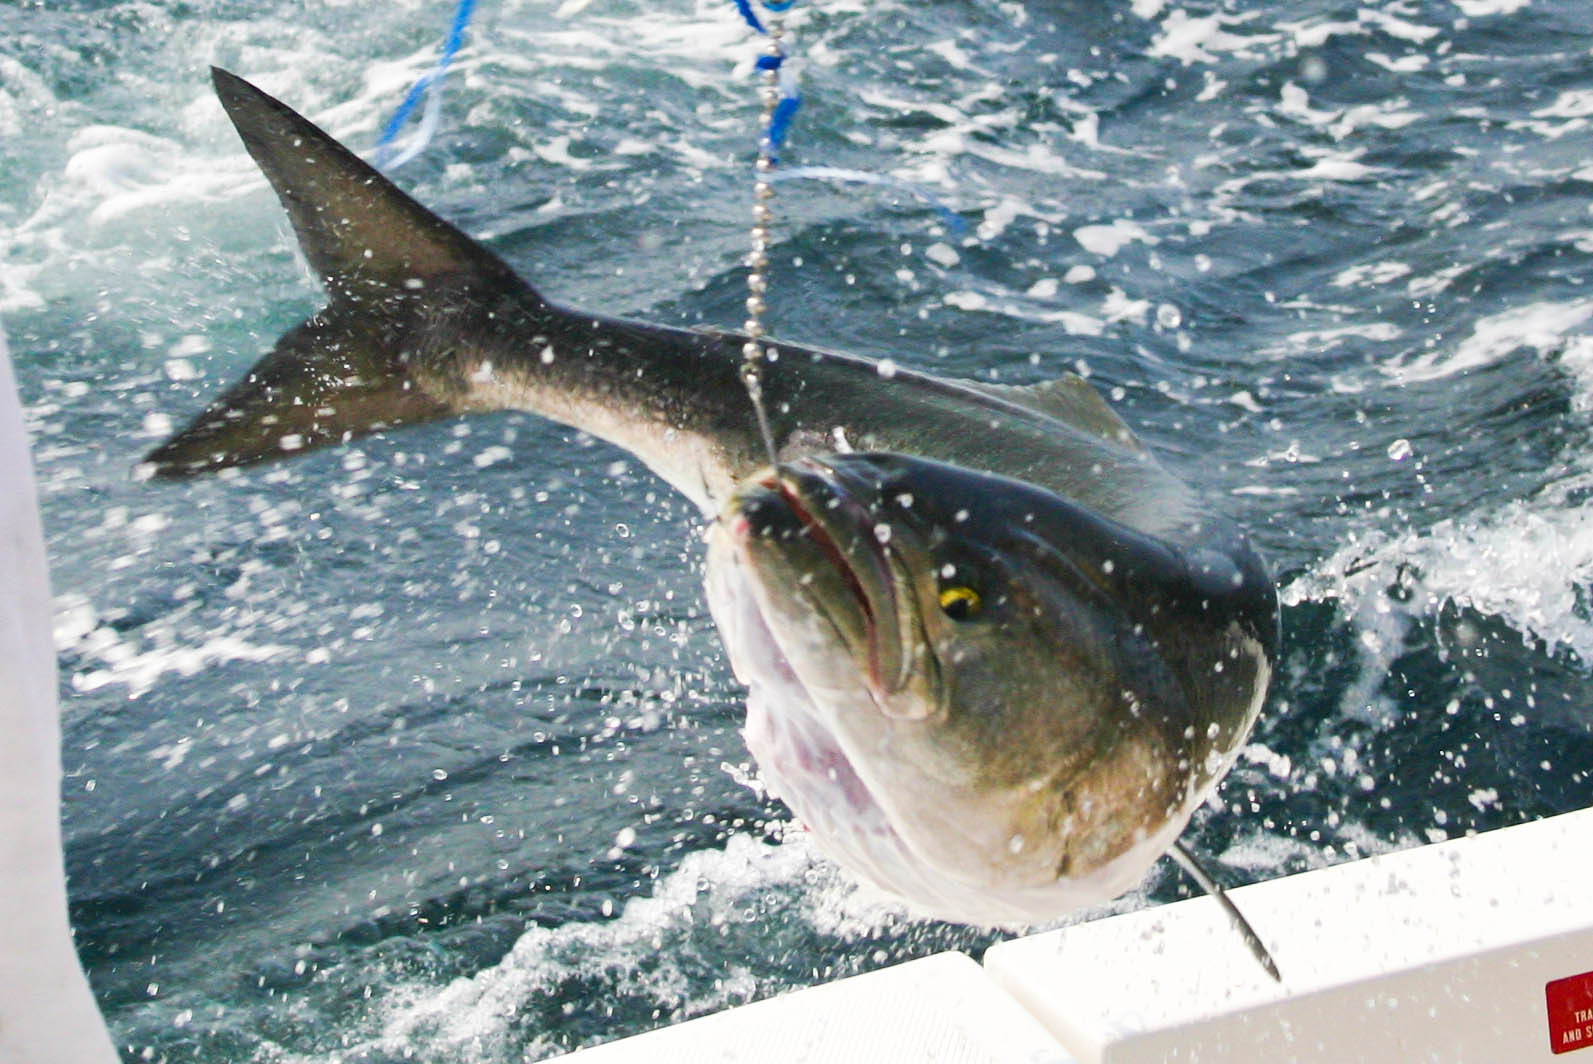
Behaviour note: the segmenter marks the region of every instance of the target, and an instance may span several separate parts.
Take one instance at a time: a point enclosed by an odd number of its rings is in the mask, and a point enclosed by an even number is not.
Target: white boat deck
[[[650,1033],[592,1048],[561,1058],[575,1064],[716,1064],[852,1061],[965,1064],[1073,1064],[1074,1058],[1066,1054],[1040,1023],[999,988],[973,959],[961,953],[947,952],[713,1014]]]
[[[1593,814],[1591,810],[1256,884],[1231,892],[1273,952],[1285,978],[1280,986],[1264,974],[1212,899],[1199,898],[1001,943],[987,951],[982,967],[961,954],[943,954],[767,1000],[574,1054],[572,1064],[684,1061],[837,1062],[981,1061],[990,1064],[1146,1064],[1177,1061],[1266,1062],[1529,1062],[1593,1047]]]
[[[60,826],[61,755],[51,608],[44,541],[36,504],[30,453],[4,335],[0,330],[0,915],[0,1064],[110,1064],[118,1059],[78,964],[69,928]]]

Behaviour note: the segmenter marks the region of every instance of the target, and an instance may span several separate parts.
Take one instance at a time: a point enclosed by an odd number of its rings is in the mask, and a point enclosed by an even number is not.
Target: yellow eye
[[[964,586],[951,586],[941,590],[939,594],[939,604],[948,617],[960,621],[969,619],[977,615],[981,608],[981,597],[974,589]]]

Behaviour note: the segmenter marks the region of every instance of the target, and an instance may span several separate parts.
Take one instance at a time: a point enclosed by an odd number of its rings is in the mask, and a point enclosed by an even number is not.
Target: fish
[[[1266,695],[1279,640],[1276,592],[1262,560],[1238,526],[1163,466],[1084,378],[1071,374],[1026,387],[945,378],[893,363],[759,337],[764,433],[744,382],[746,334],[651,324],[547,300],[488,248],[427,209],[308,120],[236,75],[213,69],[214,88],[243,142],[285,207],[305,257],[323,281],[327,302],[143,462],[148,476],[167,481],[307,452],[381,431],[484,411],[523,409],[583,430],[630,452],[699,507],[706,526],[705,594],[737,677],[748,687],[745,739],[768,789],[786,802],[821,851],[922,914],[985,927],[1042,923],[1130,890],[1170,848],[1246,743]]]

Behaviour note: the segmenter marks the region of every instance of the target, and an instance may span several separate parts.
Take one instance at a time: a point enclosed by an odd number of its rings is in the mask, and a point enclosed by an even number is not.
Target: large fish
[[[835,353],[770,341],[763,389],[776,463],[771,462],[740,375],[744,336],[656,326],[563,307],[541,297],[489,250],[424,208],[305,119],[239,78],[218,69],[214,84],[242,139],[285,205],[306,256],[325,282],[329,301],[182,431],[147,457],[154,476],[178,477],[297,453],[378,430],[476,411],[522,408],[573,425],[628,449],[700,506],[710,523],[706,591],[738,676],[749,686],[746,738],[766,780],[839,862],[932,915],[983,925],[1041,922],[1129,889],[1174,842],[1251,731],[1271,672],[1277,635],[1275,591],[1240,531],[1168,473],[1085,381],[1073,376],[1022,389],[948,380]]]

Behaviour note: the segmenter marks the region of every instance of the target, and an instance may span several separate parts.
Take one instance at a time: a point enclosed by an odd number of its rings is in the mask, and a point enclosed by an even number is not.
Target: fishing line
[[[780,147],[800,99],[785,63],[783,16],[795,0],[763,1],[769,17],[767,27],[758,20],[748,0],[735,0],[747,23],[767,37],[766,53],[758,58],[757,69],[761,72],[762,128],[754,182],[753,226],[750,232],[751,249],[746,261],[748,267],[745,333],[747,338],[742,348],[741,378],[749,396],[770,465],[778,464],[778,456],[764,401],[763,388],[765,367],[779,358],[777,349],[763,344],[766,332],[763,322],[768,288],[767,267],[773,217],[772,201],[775,194],[773,179]]]
[[[768,253],[776,182],[807,179],[875,185],[906,191],[933,208],[950,231],[960,234],[967,230],[966,222],[933,194],[912,182],[871,172],[832,166],[804,166],[779,170],[780,154],[791,123],[802,101],[785,43],[783,16],[797,0],[761,0],[767,16],[761,21],[749,0],[733,0],[747,25],[766,38],[766,48],[755,64],[761,75],[762,129],[755,175],[751,252],[748,257],[747,340],[743,347],[742,379],[752,401],[765,447],[772,464],[777,455],[762,395],[766,366],[778,359],[778,349],[762,344],[767,332],[763,323],[768,287]]]

